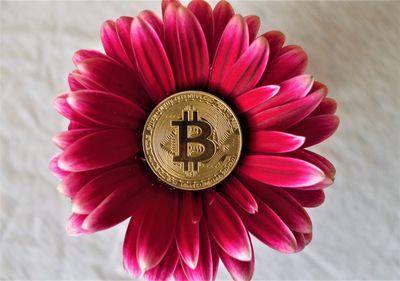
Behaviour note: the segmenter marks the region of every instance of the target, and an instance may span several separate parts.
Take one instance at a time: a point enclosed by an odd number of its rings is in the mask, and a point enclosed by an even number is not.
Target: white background
[[[318,147],[317,151],[328,157],[337,167],[337,182],[326,192],[327,198],[324,205],[310,211],[314,224],[314,240],[301,254],[287,255],[278,253],[255,241],[256,263],[255,280],[280,279],[400,279],[400,227],[399,162],[400,128],[400,16],[400,2],[240,2],[232,3],[238,13],[255,14],[262,18],[262,31],[277,29],[286,33],[288,43],[302,45],[309,55],[310,61],[308,72],[329,86],[331,96],[338,100],[341,125],[334,137]],[[122,15],[136,15],[140,10],[149,9],[160,11],[159,2],[93,2],[89,1],[67,2],[7,2],[1,1],[1,73],[0,182],[1,186],[0,279],[129,279],[122,267],[122,244],[126,223],[107,231],[84,237],[68,237],[63,228],[70,212],[70,201],[56,192],[57,179],[48,171],[48,160],[57,150],[50,140],[51,136],[66,128],[66,123],[52,108],[52,99],[59,92],[68,90],[66,76],[73,68],[71,57],[74,51],[81,48],[100,49],[99,28],[105,19],[114,19]],[[229,275],[221,268],[218,279],[229,279]]]

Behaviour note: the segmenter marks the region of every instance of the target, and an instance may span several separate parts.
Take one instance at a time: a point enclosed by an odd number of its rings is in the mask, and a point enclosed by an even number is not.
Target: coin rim
[[[218,97],[212,94],[203,91],[193,90],[185,90],[187,91],[182,91],[169,96],[164,99],[157,104],[148,116],[142,131],[142,147],[144,156],[148,165],[154,174],[159,179],[170,186],[182,190],[191,191],[195,191],[204,190],[212,187],[216,185],[228,177],[234,170],[238,163],[241,156],[242,150],[243,139],[242,132],[239,120],[234,112],[228,104]],[[200,188],[192,189],[186,188],[172,184],[159,176],[158,174],[149,162],[147,155],[147,151],[145,147],[145,136],[146,136],[145,132],[152,115],[156,112],[163,103],[171,99],[172,99],[176,96],[184,94],[189,94],[187,93],[192,93],[205,95],[215,99],[219,102],[223,104],[233,116],[236,121],[238,125],[239,135],[239,151],[238,156],[236,160],[229,173],[228,173],[223,177],[211,185]]]

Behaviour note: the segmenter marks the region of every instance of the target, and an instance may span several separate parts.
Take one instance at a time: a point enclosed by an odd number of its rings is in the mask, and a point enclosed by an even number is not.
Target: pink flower
[[[300,252],[312,239],[312,223],[304,208],[317,207],[324,202],[324,189],[334,181],[335,168],[327,159],[306,149],[332,136],[338,125],[335,100],[327,97],[328,88],[305,73],[308,58],[302,48],[292,45],[284,46],[284,35],[276,30],[257,36],[260,25],[259,17],[236,15],[228,2],[222,0],[212,9],[207,2],[193,0],[186,8],[176,1],[162,1],[163,20],[150,11],[144,11],[135,17],[124,17],[104,23],[101,33],[105,54],[92,50],[81,50],[75,53],[73,61],[77,68],[67,77],[72,91],[58,95],[54,103],[59,113],[70,120],[69,129],[53,138],[62,151],[51,159],[50,169],[63,180],[58,187],[59,191],[72,199],[72,213],[67,226],[69,234],[76,235],[87,234],[106,229],[130,218],[123,248],[124,266],[133,277],[143,276],[149,280],[164,280],[173,276],[176,280],[213,280],[216,276],[220,259],[235,280],[250,280],[254,270],[254,255],[249,232],[272,249],[287,253]],[[158,180],[143,158],[141,136],[144,124],[150,111],[162,100],[173,93],[189,90],[202,90],[217,95],[231,106],[241,121],[241,126],[246,139],[240,160],[234,171],[221,183],[207,190],[194,192],[175,189]]]

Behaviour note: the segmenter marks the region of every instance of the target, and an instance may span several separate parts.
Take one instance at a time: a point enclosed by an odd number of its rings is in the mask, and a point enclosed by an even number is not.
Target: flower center
[[[217,184],[229,175],[236,165],[240,156],[242,144],[242,138],[240,126],[238,120],[231,109],[220,99],[208,93],[197,91],[185,91],[170,96],[158,104],[149,116],[145,125],[143,135],[143,144],[144,154],[149,165],[155,174],[166,183],[177,188],[187,190],[199,190],[208,188]]]

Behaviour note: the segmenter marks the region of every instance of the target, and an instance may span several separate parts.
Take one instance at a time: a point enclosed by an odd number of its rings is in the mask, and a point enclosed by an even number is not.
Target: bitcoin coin
[[[170,96],[158,104],[148,117],[143,132],[143,148],[145,157],[151,169],[161,180],[174,187],[186,190],[200,190],[214,186],[228,176],[236,165],[240,156],[242,144],[242,137],[239,123],[233,111],[220,99],[208,93],[199,91],[185,91]]]

